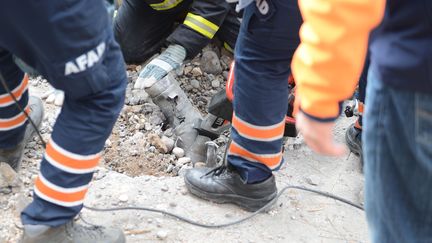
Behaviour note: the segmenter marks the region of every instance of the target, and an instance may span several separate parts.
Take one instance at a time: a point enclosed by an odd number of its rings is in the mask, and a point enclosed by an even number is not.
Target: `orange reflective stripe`
[[[295,118],[288,116],[286,116],[285,119],[285,123],[290,123],[295,124],[296,122]]]
[[[27,89],[28,85],[28,75],[26,74],[23,79],[20,85],[10,92],[15,96],[16,100],[20,100],[22,96]],[[0,107],[8,106],[9,105],[14,103],[14,101],[10,94],[2,94],[4,95],[0,95]]]
[[[8,119],[0,119],[0,131],[4,131],[11,130],[18,127],[22,125],[26,122],[27,118],[25,114],[21,112],[16,116]],[[30,113],[30,109],[28,106],[25,110],[27,113],[28,114]]]
[[[234,73],[235,61],[233,61],[230,66],[230,70],[228,76],[228,78],[226,86],[226,95],[228,99],[228,100],[233,101],[234,96],[233,93],[234,77]]]
[[[41,197],[48,200],[52,199],[56,201],[57,204],[61,204],[61,202],[63,202],[67,204],[70,203],[76,203],[80,204],[83,200],[88,190],[87,188],[74,192],[62,192],[57,190],[50,187],[44,183],[42,181],[38,176],[35,182],[35,187],[39,193],[37,194],[42,193]],[[44,197],[48,197],[49,198],[44,198]]]
[[[363,114],[364,110],[364,103],[359,101],[358,104],[358,112],[361,114]]]
[[[249,139],[257,140],[262,141],[269,141],[279,139],[283,136],[285,126],[284,125],[284,120],[277,124],[269,126],[259,126],[253,125],[244,121],[237,117],[234,112],[232,120],[232,125],[237,131],[240,135]]]
[[[253,153],[243,148],[234,142],[232,142],[229,149],[229,154],[236,155],[244,158],[250,161],[260,162],[260,163],[264,164],[270,168],[272,169],[278,167],[280,164],[282,160],[282,152],[281,152],[274,154],[259,154]]]
[[[46,148],[46,159],[53,165],[59,168],[68,172],[75,173],[86,173],[90,172],[95,169],[98,164],[101,157],[99,154],[93,155],[86,155],[88,156],[82,155],[74,154],[65,150],[61,148],[52,140],[48,144]]]

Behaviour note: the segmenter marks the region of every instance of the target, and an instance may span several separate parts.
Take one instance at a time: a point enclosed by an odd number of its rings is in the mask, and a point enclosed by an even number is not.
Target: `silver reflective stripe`
[[[212,39],[214,35],[215,35],[219,28],[218,26],[204,18],[198,15],[193,14],[189,13],[186,18],[184,22],[185,25],[189,27],[210,39]]]
[[[164,1],[160,3],[150,4],[151,7],[156,10],[167,10],[175,7],[184,0],[164,0]]]

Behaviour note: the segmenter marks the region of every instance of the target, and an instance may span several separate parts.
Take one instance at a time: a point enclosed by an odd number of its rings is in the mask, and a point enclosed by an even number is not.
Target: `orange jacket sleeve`
[[[300,31],[301,42],[294,56],[292,68],[297,88],[296,98],[301,110],[308,115],[323,121],[336,119],[340,113],[341,102],[351,96],[355,88],[363,66],[366,53],[369,33],[382,19],[385,7],[385,0],[299,0],[299,5],[304,21]]]

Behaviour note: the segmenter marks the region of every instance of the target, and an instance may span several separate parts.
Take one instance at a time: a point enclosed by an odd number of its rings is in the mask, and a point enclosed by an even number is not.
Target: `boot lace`
[[[223,159],[222,164],[212,169],[202,176],[200,177],[202,178],[210,175],[219,177],[223,175],[223,174],[227,174],[229,172],[233,169],[232,167],[228,165],[227,159],[228,153],[228,149],[232,141],[231,137],[227,143]]]
[[[206,176],[210,176],[208,175],[215,176],[219,176],[223,174],[224,172],[228,170],[228,166],[224,164],[221,165],[216,167],[212,169],[202,176],[200,177],[202,178]]]

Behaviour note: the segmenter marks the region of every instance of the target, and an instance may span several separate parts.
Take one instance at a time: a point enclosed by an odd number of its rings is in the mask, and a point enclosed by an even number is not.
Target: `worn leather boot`
[[[0,149],[0,162],[5,162],[9,164],[13,169],[17,170],[21,162],[24,151],[24,149],[27,144],[32,138],[36,131],[32,125],[28,121],[26,128],[23,140],[17,145],[13,148],[9,149]],[[39,128],[42,122],[44,114],[43,106],[42,101],[38,98],[30,95],[29,100],[29,105],[30,111],[29,115],[35,125]]]
[[[74,224],[72,221],[66,224],[56,227],[51,227],[43,225],[24,225],[24,232],[19,242],[22,243],[89,243],[125,243],[125,237],[122,231],[117,228],[107,228],[100,226],[85,227],[78,224]]]
[[[229,166],[224,165],[213,169],[204,167],[205,168],[196,168],[188,170],[185,176],[185,182],[188,189],[192,194],[203,199],[218,203],[233,203],[249,211],[256,211],[264,206],[275,198],[277,194],[277,190],[274,175],[264,181],[258,183],[250,184],[245,184],[237,171]]]
[[[205,161],[205,157],[201,156],[205,153],[205,143],[207,140],[203,141],[202,144],[197,144],[198,131],[195,127],[194,123],[202,119],[200,112],[195,108],[179,85],[176,79],[170,74],[169,74],[146,89],[145,90],[149,95],[154,103],[159,107],[178,138],[177,145],[185,150],[186,155],[191,158],[193,163],[200,161]],[[203,151],[197,151],[198,148],[202,148]]]
[[[355,128],[355,124],[351,124],[348,128],[346,132],[345,137],[346,143],[349,148],[351,152],[359,156],[363,155],[362,154],[362,150],[361,137],[362,130],[356,127]]]

